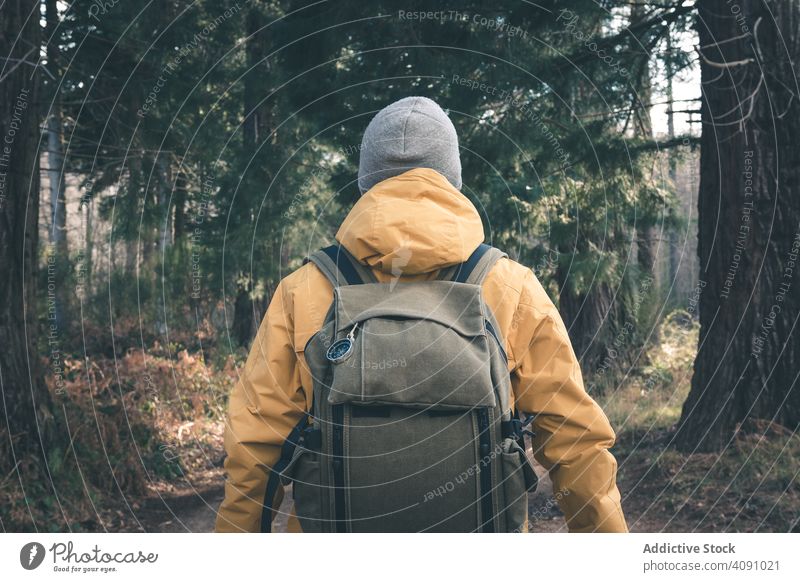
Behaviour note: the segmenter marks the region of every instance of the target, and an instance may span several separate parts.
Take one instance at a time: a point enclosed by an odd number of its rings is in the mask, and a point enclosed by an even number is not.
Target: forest
[[[488,242],[535,272],[566,324],[589,394],[601,404],[617,434],[618,485],[631,531],[800,531],[800,347],[796,327],[800,313],[800,146],[791,144],[800,131],[800,2],[784,0],[395,1],[267,0],[5,0],[0,12],[0,532],[210,531],[222,494],[226,403],[276,287],[312,252],[329,244],[359,192],[356,182],[362,133],[373,114],[409,94],[431,97],[445,109],[459,132],[464,194],[479,209]],[[532,531],[567,531],[541,466],[542,488],[528,500]]]

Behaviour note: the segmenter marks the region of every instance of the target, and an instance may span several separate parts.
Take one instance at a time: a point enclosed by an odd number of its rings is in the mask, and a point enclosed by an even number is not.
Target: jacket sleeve
[[[224,436],[226,456],[224,466],[227,476],[224,499],[218,512],[215,528],[217,532],[259,532],[270,468],[279,460],[281,445],[305,412],[305,398],[301,387],[297,358],[293,345],[293,327],[291,301],[282,282],[277,288],[251,348],[243,370],[230,396],[228,416]],[[278,487],[278,496],[271,505],[276,508],[282,498],[282,488]]]
[[[569,532],[626,532],[627,528],[616,483],[617,462],[608,449],[614,444],[615,435],[605,414],[584,389],[580,368],[565,327],[555,307],[531,270],[527,270],[522,286],[520,299],[509,334],[509,346],[516,365],[511,376],[518,410],[535,415],[533,444],[534,456],[550,473],[554,495],[565,515]]]

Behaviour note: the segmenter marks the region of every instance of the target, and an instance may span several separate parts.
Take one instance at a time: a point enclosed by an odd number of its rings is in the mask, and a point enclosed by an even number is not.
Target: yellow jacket
[[[483,282],[484,298],[496,317],[506,345],[517,410],[535,415],[533,448],[536,459],[548,469],[570,532],[627,532],[616,482],[616,462],[609,450],[616,437],[605,415],[584,389],[580,368],[560,315],[531,270],[509,259],[500,259]],[[282,443],[310,405],[312,381],[302,353],[307,340],[320,329],[333,297],[331,285],[315,265],[308,263],[281,281],[263,319],[238,383],[231,393],[224,442],[227,455],[224,466],[227,474],[224,498],[215,524],[218,532],[259,531],[265,491],[270,468],[278,460]],[[335,239],[359,260],[371,268],[380,282],[434,279],[438,270],[464,261],[485,238],[480,218],[472,203],[435,170],[418,168],[379,183],[361,197],[341,225]],[[289,523],[289,531],[299,531],[299,524],[292,514]]]

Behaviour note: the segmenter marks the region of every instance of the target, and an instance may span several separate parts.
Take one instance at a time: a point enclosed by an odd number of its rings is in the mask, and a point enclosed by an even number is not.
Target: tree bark
[[[166,250],[173,244],[172,233],[172,223],[171,216],[170,199],[172,191],[172,168],[169,160],[166,154],[157,156],[156,167],[158,174],[158,179],[155,186],[156,191],[155,193],[158,206],[157,222],[159,255],[163,255]]]
[[[241,346],[249,346],[257,331],[259,321],[256,316],[256,304],[253,299],[251,293],[251,283],[248,279],[237,284],[237,291],[234,304],[234,314],[231,333]]]
[[[674,75],[672,58],[673,50],[672,36],[668,35],[666,40],[667,52],[667,57],[665,61],[666,93],[668,103],[666,115],[667,115],[668,139],[674,141],[675,135],[674,90]],[[678,247],[679,243],[678,230],[674,227],[670,227],[668,232],[669,246],[669,261],[668,266],[669,270],[667,284],[676,290],[677,284],[679,261]],[[677,191],[677,165],[676,152],[670,148],[667,153],[668,158],[670,187]]]
[[[93,201],[92,197],[87,199],[84,205],[85,209],[85,228],[84,273],[83,284],[85,297],[90,297],[92,292],[93,258],[94,240],[93,216],[94,212]]]
[[[61,113],[60,108],[53,104],[50,115],[47,120],[48,151],[47,160],[47,172],[49,180],[51,216],[51,222],[49,230],[49,241],[54,244],[59,255],[67,257],[66,215],[65,182],[63,170],[64,162],[61,123]]]
[[[177,245],[182,243],[186,232],[186,203],[188,196],[188,178],[183,170],[179,170],[176,178],[174,203],[173,226],[173,239]]]
[[[640,280],[643,284],[640,295],[655,295],[656,301],[643,302],[648,306],[658,303],[660,299],[661,280],[658,262],[659,240],[661,236],[653,221],[656,218],[648,200],[641,217],[637,216],[636,232],[637,250],[637,262],[641,275]],[[636,50],[643,52],[639,57],[641,64],[635,62],[635,70],[639,72],[634,81],[636,85],[636,103],[634,109],[633,135],[641,139],[653,140],[653,133],[650,106],[652,99],[652,91],[650,55],[647,49],[646,41],[643,36],[640,42],[643,46],[635,46]],[[647,309],[646,315],[636,314],[638,321],[646,324],[649,328],[648,334],[650,343],[658,344],[660,337],[660,324],[655,319],[653,309]],[[631,6],[630,25],[634,29],[648,17],[644,5],[635,4]]]
[[[0,459],[3,465],[25,454],[45,455],[58,432],[52,412],[53,402],[47,387],[37,351],[36,284],[39,200],[39,98],[38,51],[28,54],[32,47],[39,47],[41,41],[38,0],[11,0],[0,5],[0,71],[0,101],[4,108],[0,121],[0,223],[0,358],[0,439],[2,450],[7,453],[9,445],[14,456],[3,454]]]
[[[800,61],[799,32],[800,6],[797,2],[767,1],[744,1],[734,5],[722,0],[702,0],[698,5],[698,27],[703,91],[699,205],[699,242],[700,280],[706,282],[700,300],[700,348],[696,359],[691,391],[684,405],[676,437],[676,446],[685,451],[713,451],[725,448],[739,429],[764,424],[753,420],[773,421],[795,430],[800,422],[800,393],[797,389],[797,376],[800,369],[800,343],[796,338],[800,299],[800,269],[797,262],[800,245],[800,148],[797,143],[800,121],[796,75],[791,65]]]
[[[270,46],[268,38],[269,30],[264,28],[266,21],[263,6],[253,5],[248,12],[246,24],[248,39],[246,46],[246,56],[249,72],[244,79],[244,110],[243,137],[246,151],[253,152],[260,150],[259,159],[264,159],[264,148],[268,148],[272,145],[263,143],[271,134],[273,123],[272,106],[263,100],[268,91],[263,90],[270,73],[270,64],[264,57],[269,54]],[[238,282],[234,306],[233,334],[243,346],[249,345],[257,332],[259,321],[257,304],[252,296],[253,284],[257,274],[252,271],[260,266],[254,265],[250,272],[244,277],[245,283]],[[251,172],[253,179],[266,184],[269,183],[269,173],[264,166],[258,164]],[[265,201],[264,216],[270,217],[270,198]]]
[[[556,277],[561,291],[559,299],[558,308],[567,329],[574,350],[580,361],[583,372],[589,379],[604,376],[628,363],[626,349],[632,340],[632,322],[627,316],[627,301],[621,288],[615,289],[605,282],[594,282],[587,292],[579,292],[571,289],[567,282],[567,272],[559,265],[556,271]]]
[[[53,304],[53,322],[60,328],[65,328],[68,296],[65,285],[69,269],[69,261],[67,237],[67,214],[62,115],[58,81],[60,77],[58,33],[59,16],[56,0],[46,0],[47,68],[56,79],[51,79],[45,91],[44,100],[49,100],[49,112],[46,112],[47,158],[47,173],[49,185],[51,222],[48,229],[48,239],[51,245],[55,264],[52,270]]]

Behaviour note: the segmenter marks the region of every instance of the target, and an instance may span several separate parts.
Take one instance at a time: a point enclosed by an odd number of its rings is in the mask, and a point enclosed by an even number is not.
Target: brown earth
[[[137,523],[136,530],[150,532],[212,532],[217,510],[224,496],[222,470],[216,467],[191,484],[166,490],[144,500],[136,514]],[[553,497],[552,484],[543,467],[537,465],[536,469],[540,479],[538,490],[529,495],[529,515],[536,516],[531,522],[531,532],[566,533],[566,522]],[[651,518],[636,520],[628,509],[640,508],[645,501],[628,498],[626,502],[626,513],[632,531],[660,531],[662,524]],[[274,526],[276,532],[286,531],[287,517],[291,507],[291,488],[287,486],[285,498]]]

